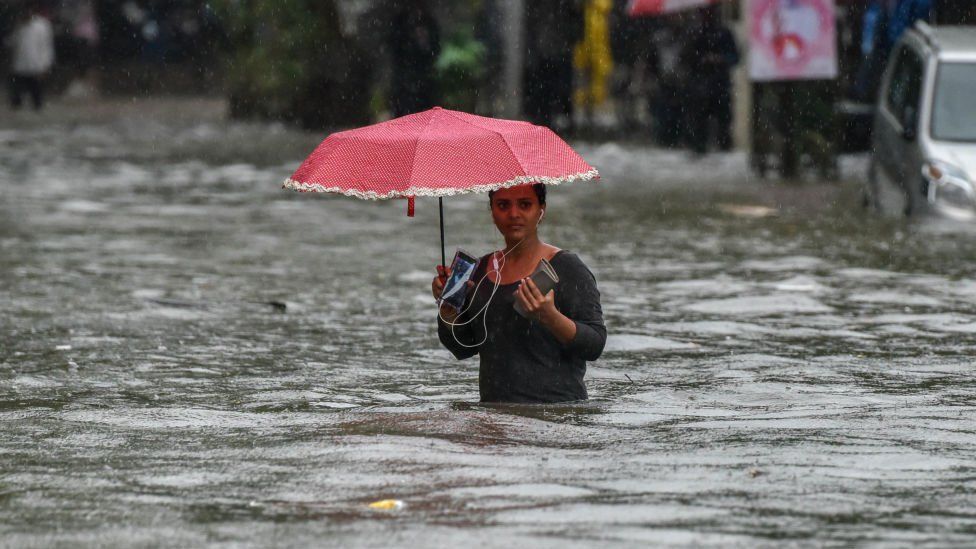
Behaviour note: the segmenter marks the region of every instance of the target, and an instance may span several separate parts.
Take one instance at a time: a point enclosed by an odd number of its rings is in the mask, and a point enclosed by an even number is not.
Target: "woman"
[[[541,184],[514,187],[489,193],[493,221],[505,239],[506,249],[483,256],[472,279],[474,289],[460,315],[448,307],[441,307],[438,330],[440,342],[460,360],[480,355],[479,385],[482,402],[510,402],[529,403],[562,402],[587,399],[587,391],[583,380],[587,361],[596,360],[602,352],[606,339],[599,294],[593,275],[577,256],[541,241],[537,231],[546,208],[546,186]],[[554,290],[543,296],[529,277],[543,257],[549,261],[560,278]],[[438,275],[432,280],[432,294],[439,297],[449,274],[444,266],[437,266]],[[512,308],[517,300],[528,313],[527,319]]]

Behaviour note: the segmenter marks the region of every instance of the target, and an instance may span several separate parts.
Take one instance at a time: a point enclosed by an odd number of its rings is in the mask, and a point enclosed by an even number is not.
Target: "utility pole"
[[[502,11],[500,35],[503,43],[503,70],[500,94],[502,114],[505,118],[514,119],[520,117],[522,109],[522,98],[524,55],[524,27],[525,17],[524,0],[504,0],[498,4]]]

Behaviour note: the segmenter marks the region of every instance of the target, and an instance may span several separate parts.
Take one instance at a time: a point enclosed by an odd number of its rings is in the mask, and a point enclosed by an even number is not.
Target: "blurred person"
[[[577,85],[575,95],[575,103],[583,108],[588,118],[592,118],[594,108],[604,103],[608,95],[608,80],[614,68],[609,33],[609,18],[612,7],[612,0],[587,0],[584,10],[584,33],[583,40],[576,44],[574,51],[574,64],[582,77]]]
[[[523,87],[524,111],[534,124],[553,127],[554,115],[566,118],[569,132],[574,129],[572,96],[573,88],[573,56],[575,44],[582,39],[584,26],[583,15],[579,0],[535,0],[526,3],[526,63]]]
[[[95,11],[91,0],[81,0],[77,6],[77,11],[74,18],[71,30],[72,36],[77,39],[82,46],[84,50],[82,54],[82,70],[88,70],[94,63],[99,41],[99,34],[98,23],[95,16]]]
[[[66,97],[84,97],[94,95],[97,87],[94,81],[94,72],[92,68],[96,65],[99,40],[99,29],[92,0],[78,0],[74,5],[68,21],[68,27],[71,47],[74,57],[75,76],[65,92]],[[59,56],[61,63],[65,62],[63,57]]]
[[[650,32],[655,19],[630,17],[627,12],[628,0],[615,0],[610,16],[610,29],[609,36],[614,69],[611,82],[611,92],[619,125],[623,129],[629,131],[638,129],[641,123],[641,112],[646,99],[649,82]]]
[[[141,60],[149,64],[162,65],[169,61],[173,53],[174,33],[169,21],[167,10],[160,4],[151,4],[145,12],[145,17],[140,27],[140,34],[142,41],[140,52]]]
[[[441,49],[439,27],[425,0],[406,0],[399,3],[393,15],[388,41],[392,56],[392,69],[391,104],[394,118],[426,110],[436,105],[439,101],[434,66]]]
[[[676,147],[680,145],[684,136],[682,128],[682,114],[685,104],[684,90],[687,74],[682,62],[682,56],[685,45],[685,33],[679,31],[682,25],[678,14],[669,18],[662,19],[661,24],[651,33],[652,54],[650,58],[650,69],[653,75],[654,86],[649,96],[649,105],[652,116],[654,140],[664,147]]]
[[[932,13],[933,0],[898,0],[895,5],[890,17],[890,21],[887,30],[887,42],[889,46],[889,50],[905,31],[914,26],[916,22],[921,20],[930,21]]]
[[[689,73],[687,92],[690,105],[690,143],[694,152],[704,154],[708,148],[710,134],[709,127],[713,118],[717,124],[717,143],[720,150],[727,151],[732,147],[731,127],[732,122],[731,87],[731,70],[739,61],[739,51],[731,31],[721,23],[719,11],[713,6],[703,10],[701,25],[684,49],[682,60]]]
[[[20,109],[25,94],[30,96],[35,110],[40,110],[43,105],[44,80],[54,65],[54,34],[51,22],[44,16],[40,6],[32,5],[21,13],[20,19],[8,39],[7,44],[11,51],[11,65],[9,85],[11,106],[15,109]]]
[[[872,0],[864,14],[862,33],[862,63],[855,78],[852,95],[855,99],[866,102],[874,102],[888,58],[894,45],[904,32],[920,20],[931,21],[932,9],[932,0]]]
[[[861,63],[854,80],[851,94],[854,99],[865,102],[873,102],[875,93],[879,86],[882,72],[887,59],[888,50],[892,44],[887,44],[887,26],[891,11],[895,4],[894,0],[872,0],[865,11],[863,18],[861,36]]]

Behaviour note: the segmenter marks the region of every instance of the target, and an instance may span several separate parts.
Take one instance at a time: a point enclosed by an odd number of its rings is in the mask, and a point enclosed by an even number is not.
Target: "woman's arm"
[[[554,290],[543,296],[530,278],[523,281],[516,293],[516,299],[520,300],[530,316],[548,329],[552,334],[568,351],[588,361],[596,360],[602,353],[606,342],[607,332],[603,319],[599,293],[595,278],[586,266],[576,256],[569,256],[573,258],[560,274],[562,288],[573,288],[573,292],[563,291],[560,297],[560,307],[565,313],[556,308]]]
[[[475,345],[474,331],[470,324],[454,327],[452,333],[452,327],[441,319],[438,319],[438,336],[441,343],[448,350],[459,360],[463,360],[469,358],[478,354],[478,349]]]

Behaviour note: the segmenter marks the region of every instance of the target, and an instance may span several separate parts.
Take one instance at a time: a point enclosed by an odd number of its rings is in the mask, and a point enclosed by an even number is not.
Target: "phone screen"
[[[478,260],[465,252],[459,250],[456,254],[450,270],[451,274],[445,286],[441,295],[441,303],[449,305],[456,310],[460,310],[463,306],[467,295],[467,281],[471,279],[477,266]]]

